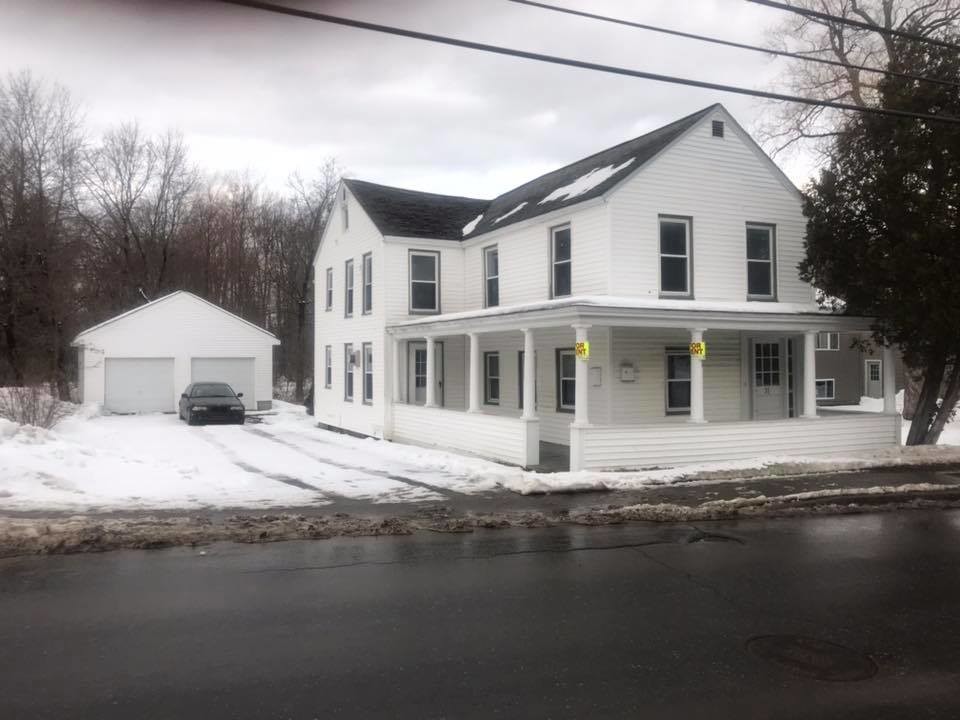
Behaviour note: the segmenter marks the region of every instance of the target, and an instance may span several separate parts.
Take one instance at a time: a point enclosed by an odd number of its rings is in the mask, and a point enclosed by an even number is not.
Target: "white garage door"
[[[192,382],[204,382],[209,381],[224,382],[230,385],[236,393],[243,393],[241,400],[247,410],[256,410],[254,389],[255,383],[254,358],[192,358]]]
[[[174,360],[170,358],[107,358],[105,362],[105,384],[104,407],[106,411],[122,413],[171,412],[175,410],[174,403]]]

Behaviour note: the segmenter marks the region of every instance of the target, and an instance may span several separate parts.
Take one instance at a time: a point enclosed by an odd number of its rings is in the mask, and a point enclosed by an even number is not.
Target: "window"
[[[724,138],[724,121],[713,120],[712,123],[712,136],[718,138]]]
[[[572,265],[571,242],[571,230],[569,225],[551,229],[551,246],[552,278],[551,287],[552,297],[570,296],[572,289]]]
[[[344,344],[344,400],[352,402],[354,393],[354,365],[353,348],[352,344]]]
[[[523,410],[524,404],[524,375],[525,351],[518,351],[518,408]],[[538,391],[535,383],[534,391],[535,407],[538,400]],[[534,372],[536,376],[536,352],[534,355]]]
[[[325,346],[324,371],[324,388],[332,388],[332,346],[329,345]]]
[[[773,226],[755,225],[747,225],[746,234],[747,278],[747,291],[748,299],[775,299],[775,259],[774,230]]]
[[[781,383],[780,350],[780,344],[776,342],[756,343],[754,355],[755,367],[755,387],[779,387]]]
[[[831,378],[832,379],[817,379],[815,382],[817,400],[831,400],[835,399],[835,380]]]
[[[816,343],[816,350],[837,351],[839,348],[839,332],[821,332],[817,334]]]
[[[410,256],[410,312],[440,312],[439,283],[439,252],[411,251]]]
[[[349,209],[347,191],[345,186],[341,186],[341,208],[343,228],[346,231],[349,227]]]
[[[483,249],[483,256],[485,291],[485,307],[494,307],[499,305],[499,263],[498,248],[495,246]]]
[[[575,404],[576,394],[575,390],[576,382],[576,358],[574,349],[558,349],[556,358],[557,388],[557,410],[571,412],[575,410]]]
[[[362,314],[369,314],[372,310],[372,253],[367,253],[362,256]]]
[[[362,400],[364,404],[372,404],[373,400],[373,352],[371,343],[363,343],[362,348],[362,359],[363,385]]]
[[[354,261],[351,259],[346,261],[345,266],[345,317],[352,317],[354,310]]]
[[[500,399],[500,362],[499,353],[495,352],[484,352],[484,403],[498,406]]]
[[[325,311],[331,311],[333,307],[333,268],[326,268],[325,306]]]
[[[687,218],[675,218],[661,217],[659,223],[660,245],[660,290],[662,295],[691,296],[690,269],[690,232],[691,220]]]
[[[691,358],[688,349],[668,349],[666,355],[666,414],[689,414],[690,410],[691,386]]]

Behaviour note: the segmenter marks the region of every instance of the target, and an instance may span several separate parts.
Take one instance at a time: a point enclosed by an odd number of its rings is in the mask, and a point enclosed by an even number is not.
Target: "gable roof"
[[[160,304],[165,303],[178,296],[184,296],[189,299],[204,304],[266,336],[276,344],[281,344],[274,334],[234,314],[215,304],[187,291],[174,291],[155,300],[146,303],[133,309],[109,319],[79,333],[71,343],[72,347],[78,345],[80,340],[85,336],[149,308],[153,308]]]
[[[457,240],[463,240],[463,228],[488,206],[491,201],[478,199],[428,193],[387,186],[359,180],[345,179],[345,183],[382,235],[389,236]]]

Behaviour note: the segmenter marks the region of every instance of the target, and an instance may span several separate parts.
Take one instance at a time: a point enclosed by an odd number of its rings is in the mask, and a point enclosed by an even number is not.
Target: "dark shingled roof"
[[[458,240],[463,240],[463,227],[476,218],[491,201],[442,195],[397,188],[347,178],[345,183],[382,234],[390,236]]]
[[[713,105],[644,135],[607,149],[537,178],[490,201],[433,194],[390,187],[357,180],[344,180],[382,234],[395,236],[463,240],[602,195],[655,156],[669,144],[718,106]],[[624,167],[587,191],[572,197],[562,196],[545,203],[540,202],[556,190],[568,186],[596,169]],[[483,217],[467,236],[463,232],[464,228],[482,213]]]

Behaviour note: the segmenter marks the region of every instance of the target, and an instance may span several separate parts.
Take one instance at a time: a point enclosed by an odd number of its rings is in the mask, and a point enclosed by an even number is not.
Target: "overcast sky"
[[[66,86],[83,107],[91,134],[133,118],[153,132],[177,127],[184,134],[196,164],[215,172],[248,170],[268,186],[280,188],[292,170],[308,173],[332,156],[355,178],[443,193],[490,198],[534,177],[720,101],[751,131],[769,107],[760,100],[492,55],[199,0],[0,0],[0,72],[32,71],[37,77]],[[782,60],[559,14],[502,0],[287,0],[287,4],[329,13],[484,42],[661,73],[758,88],[765,87],[782,67]],[[738,0],[555,0],[559,5],[763,45],[765,30],[782,19],[780,12]],[[779,161],[795,182],[802,185],[812,168],[809,158],[799,156]]]

